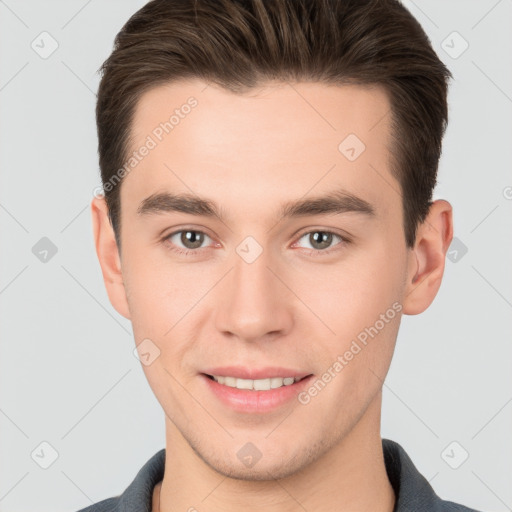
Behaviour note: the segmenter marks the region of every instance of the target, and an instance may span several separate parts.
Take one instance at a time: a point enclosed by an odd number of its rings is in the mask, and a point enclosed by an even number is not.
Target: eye
[[[325,255],[337,250],[336,248],[331,248],[334,239],[338,239],[341,241],[333,247],[350,243],[349,239],[336,233],[325,230],[318,229],[304,233],[300,236],[299,240],[304,239],[312,246],[312,250],[308,252],[311,255]]]
[[[162,241],[173,251],[179,254],[186,255],[200,252],[200,250],[207,247],[202,247],[207,239],[212,240],[205,232],[192,229],[183,229],[174,232],[164,237]],[[311,250],[307,251],[308,254],[313,256],[326,255],[338,250],[335,246],[343,246],[350,243],[350,239],[346,237],[328,230],[316,229],[302,234],[298,240],[305,239],[311,246]],[[332,248],[330,248],[335,238],[340,241]],[[298,244],[297,241],[294,245]]]
[[[200,231],[189,229],[179,230],[164,237],[163,242],[169,244],[170,249],[181,254],[188,254],[194,252],[199,252],[198,249],[201,249],[205,239],[212,239],[205,233]],[[179,247],[181,243],[184,247]]]

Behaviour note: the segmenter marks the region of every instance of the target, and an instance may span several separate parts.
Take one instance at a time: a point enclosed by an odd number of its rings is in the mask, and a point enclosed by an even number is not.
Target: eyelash
[[[339,245],[346,245],[352,242],[350,239],[335,232],[322,229],[315,229],[303,232],[298,237],[297,242],[306,235],[319,232],[333,235],[341,240],[341,242],[328,249],[321,250],[317,249],[308,249],[307,255],[315,257],[328,255],[340,249],[335,247]],[[210,238],[205,232],[198,230],[185,228],[180,230],[175,231],[165,236],[161,241],[166,244],[170,250],[184,256],[190,255],[192,253],[196,254],[207,247],[195,249],[185,249],[177,248],[173,243],[170,247],[169,239],[175,235],[185,232],[190,232],[203,234]]]

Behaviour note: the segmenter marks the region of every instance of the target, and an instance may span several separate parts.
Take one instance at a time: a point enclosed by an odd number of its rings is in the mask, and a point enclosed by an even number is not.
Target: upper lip
[[[311,374],[309,373],[289,368],[279,367],[273,367],[251,368],[236,366],[225,366],[206,369],[203,373],[213,376],[229,376],[237,378],[255,380],[276,377],[294,377],[300,379]]]

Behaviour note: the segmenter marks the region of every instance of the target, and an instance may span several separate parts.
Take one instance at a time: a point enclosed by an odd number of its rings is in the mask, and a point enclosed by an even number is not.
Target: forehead
[[[236,94],[216,86],[194,79],[157,86],[142,95],[137,104],[132,121],[130,153],[149,143],[152,147],[136,164],[125,180],[132,192],[140,196],[171,189],[190,192],[208,196],[213,187],[221,191],[226,199],[244,195],[245,205],[261,203],[262,196],[268,201],[301,197],[313,188],[316,193],[328,191],[333,186],[345,188],[384,208],[384,197],[396,201],[397,186],[389,170],[390,112],[388,96],[382,88],[351,85],[329,85],[313,82],[270,82],[242,94]]]
[[[385,118],[390,111],[388,96],[383,87],[355,85],[331,85],[315,82],[270,82],[241,94],[236,94],[213,84],[208,84],[195,78],[157,86],[142,95],[136,106],[133,120],[132,133],[136,138],[152,132],[159,124],[168,121],[176,114],[171,122],[175,133],[184,131],[190,123],[182,123],[189,115],[194,121],[194,130],[187,133],[187,137],[195,134],[199,142],[206,141],[220,145],[223,141],[243,143],[249,134],[252,140],[265,140],[264,128],[268,130],[268,134],[291,143],[302,135],[312,139],[330,137],[337,140],[350,130],[364,141],[377,137],[388,127]],[[193,99],[196,104],[192,109],[186,105]],[[372,134],[377,125],[381,127]],[[228,132],[232,127],[238,130]],[[180,130],[174,130],[180,125]]]

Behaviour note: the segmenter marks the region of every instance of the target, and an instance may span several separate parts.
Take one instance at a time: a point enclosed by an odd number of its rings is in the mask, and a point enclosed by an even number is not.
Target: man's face
[[[148,144],[149,135],[155,144],[123,181],[121,189],[121,215],[122,273],[136,345],[145,340],[155,360],[143,370],[167,416],[168,428],[177,443],[184,438],[199,457],[221,473],[239,478],[258,479],[287,476],[311,463],[337,444],[372,411],[374,424],[383,380],[389,367],[398,330],[410,254],[405,245],[400,188],[389,169],[390,117],[388,98],[381,89],[308,83],[292,84],[276,83],[240,96],[199,81],[184,81],[152,89],[140,98],[133,121],[131,152]],[[272,377],[294,374],[310,377],[285,389],[238,391],[207,378],[215,370],[222,376],[250,375]],[[173,211],[169,201],[147,202],[143,212],[137,212],[145,200],[154,194],[185,194],[215,203],[222,217]],[[283,205],[336,193],[358,197],[339,211],[281,215]],[[169,120],[176,108],[180,113],[168,133],[157,127]],[[192,95],[198,104],[191,108],[181,108]]]

